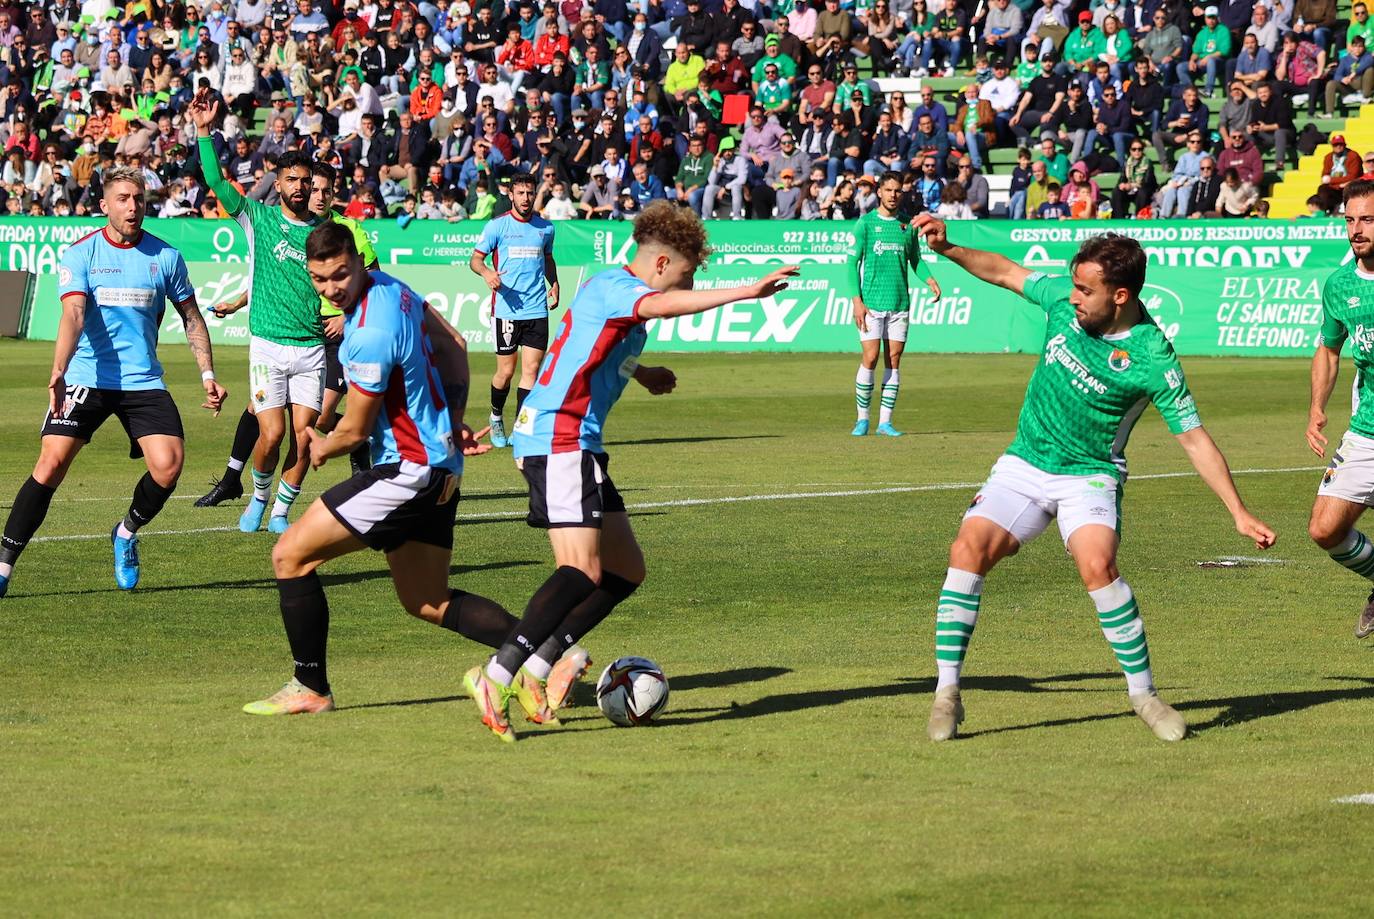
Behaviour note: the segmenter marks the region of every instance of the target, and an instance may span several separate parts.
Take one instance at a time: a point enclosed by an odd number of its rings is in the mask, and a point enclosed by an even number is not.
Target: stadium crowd
[[[1309,122],[1374,98],[1374,54],[1365,2],[1338,21],[1337,0],[1223,0],[1207,6],[1161,0],[552,0],[206,0],[202,3],[93,0],[0,1],[0,129],[5,145],[0,214],[81,215],[97,209],[102,173],[118,163],[143,169],[158,216],[216,216],[221,209],[202,181],[187,105],[202,90],[220,95],[224,116],[213,137],[224,169],[249,196],[273,204],[275,161],[296,148],[339,169],[338,197],[349,217],[448,220],[491,217],[509,207],[502,184],[519,171],[538,180],[537,209],[551,219],[631,217],[651,201],[667,196],[709,217],[847,220],[876,207],[876,178],[889,170],[903,175],[902,213],[978,219],[992,215],[988,175],[1006,174],[1004,216],[1055,219],[1149,214],[1158,217],[1263,215],[1262,188],[1323,138]],[[1312,212],[1336,208],[1341,186],[1374,167],[1335,138]],[[908,89],[878,90],[879,78],[911,78]]]

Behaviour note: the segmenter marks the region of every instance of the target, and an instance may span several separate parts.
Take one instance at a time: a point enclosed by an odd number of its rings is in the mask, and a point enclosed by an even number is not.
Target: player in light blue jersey
[[[491,383],[491,444],[499,448],[509,445],[503,414],[515,368],[517,350],[520,355],[521,374],[517,395],[517,415],[534,382],[549,341],[549,310],[558,308],[559,288],[553,252],[554,226],[534,212],[535,178],[528,173],[516,174],[511,183],[512,211],[487,223],[470,259],[470,268],[483,278],[492,292],[490,321],[498,361]],[[489,269],[484,262],[489,255],[493,264]]]
[[[137,484],[126,517],[112,529],[115,581],[122,590],[137,586],[140,570],[136,532],[161,510],[177,484],[184,458],[184,434],[178,410],[166,388],[156,353],[157,336],[169,299],[182,318],[187,339],[200,369],[208,408],[218,414],[227,392],[215,380],[210,339],[180,252],[143,230],[146,184],[140,170],[118,166],[106,174],[101,202],[108,219],[106,226],[69,246],[62,255],[58,276],[62,312],[49,385],[49,409],[43,425],[41,452],[33,471],[14,499],[0,546],[0,598],[6,594],[16,560],[42,524],[54,494],[80,450],[111,415],[119,420],[130,440],[130,458],[144,458],[148,471]]]
[[[739,287],[693,291],[694,274],[710,255],[704,225],[692,211],[662,201],[645,208],[634,224],[635,257],[629,266],[605,271],[583,285],[565,316],[513,430],[515,455],[530,488],[529,525],[547,529],[558,567],[531,599],[521,620],[486,666],[469,670],[464,686],[478,703],[484,723],[503,741],[515,739],[507,714],[509,699],[516,697],[532,721],[551,723],[570,696],[573,684],[590,667],[590,657],[576,643],[633,592],[645,577],[645,565],[621,497],[607,473],[608,459],[601,442],[606,417],[632,377],[654,395],[671,392],[677,380],[667,368],[638,366],[647,338],[644,325],[650,319],[700,313],[732,302],[769,298],[785,288],[798,269],[786,266],[753,283]]]
[[[294,677],[271,697],[243,706],[249,714],[274,715],[324,712],[334,708],[325,659],[330,612],[317,570],[326,561],[367,547],[385,553],[401,605],[412,615],[496,648],[516,622],[499,604],[448,586],[455,517],[464,455],[490,451],[463,422],[469,377],[465,340],[410,288],[384,272],[366,272],[350,228],[326,221],[306,239],[306,267],[317,292],[346,315],[340,355],[350,387],[350,410],[327,437],[307,429],[311,459],[316,468],[332,457],[346,455],[371,438],[373,466],[326,491],[283,535],[272,555],[284,625],[295,664]]]

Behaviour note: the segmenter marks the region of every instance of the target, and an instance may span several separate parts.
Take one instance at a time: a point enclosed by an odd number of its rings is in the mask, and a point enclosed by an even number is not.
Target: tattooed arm
[[[202,407],[210,410],[217,416],[228,394],[226,389],[215,380],[213,357],[208,327],[199,311],[195,298],[193,297],[175,306],[182,318],[187,341],[201,372],[203,385],[206,395],[206,400]]]

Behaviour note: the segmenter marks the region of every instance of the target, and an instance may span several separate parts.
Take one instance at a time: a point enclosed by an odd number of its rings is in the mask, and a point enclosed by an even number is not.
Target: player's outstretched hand
[[[947,237],[947,230],[945,222],[928,213],[917,215],[911,223],[921,234],[932,250],[938,254],[948,250],[952,246]]]
[[[1310,414],[1309,424],[1306,431],[1307,443],[1314,453],[1321,457],[1325,456],[1325,450],[1328,444],[1328,439],[1322,432],[1328,421],[1324,412],[1314,412]]]
[[[642,366],[636,369],[634,378],[653,395],[661,395],[670,393],[676,388],[676,375],[669,369],[665,367],[648,367]]]
[[[467,456],[478,455],[488,452],[494,447],[489,443],[482,443],[481,438],[488,436],[491,429],[490,425],[475,433],[467,424],[461,424],[458,433],[458,444],[463,455]]]
[[[48,386],[50,401],[50,412],[53,418],[61,418],[63,414],[66,387],[64,373],[55,370],[50,379]]]
[[[220,319],[224,319],[236,312],[237,308],[233,302],[229,301],[225,301],[214,305],[209,310],[211,314]]]
[[[227,390],[214,379],[203,380],[203,384],[206,394],[206,400],[201,407],[210,410],[216,418],[219,414],[228,396]]]
[[[323,324],[324,336],[331,341],[340,341],[343,336],[345,321],[345,317],[341,316],[332,316],[324,319]]]
[[[202,90],[197,92],[189,107],[190,116],[192,121],[199,131],[203,130],[208,134],[218,114],[219,104],[208,91]]]
[[[1255,517],[1247,511],[1243,510],[1235,517],[1235,525],[1238,532],[1254,541],[1258,549],[1268,549],[1275,544],[1277,537],[1273,530],[1267,524]]]
[[[787,281],[798,274],[800,270],[799,266],[791,265],[782,267],[767,275],[755,283],[745,288],[747,294],[741,299],[764,299],[775,295],[788,287]]]

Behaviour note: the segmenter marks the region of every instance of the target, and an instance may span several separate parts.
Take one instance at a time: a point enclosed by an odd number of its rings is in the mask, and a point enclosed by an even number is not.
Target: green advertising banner
[[[1036,271],[1064,272],[1082,240],[1106,231],[1121,232],[1141,240],[1150,262],[1145,304],[1183,354],[1252,355],[1305,355],[1314,347],[1321,316],[1321,282],[1350,255],[1343,227],[1338,221],[1177,221],[1020,223],[975,220],[950,224],[955,242],[998,252]],[[700,315],[652,322],[648,330],[653,349],[681,351],[851,351],[857,348],[846,268],[853,242],[849,223],[721,221],[710,224],[713,260],[698,276],[698,286],[734,285],[759,277],[771,264],[802,264],[802,273],[787,291],[762,302],[745,302]],[[914,285],[908,350],[932,352],[1033,352],[1041,348],[1044,324],[1036,310],[1006,291],[980,283],[952,264],[927,255],[927,265],[943,287],[944,298],[934,302],[924,284]],[[486,306],[491,295],[465,265],[484,224],[369,221],[383,267],[411,285],[467,335],[474,350],[492,349]],[[28,337],[54,338],[58,314],[54,272],[64,247],[99,226],[94,221],[50,218],[0,220],[0,269],[34,271],[39,277]],[[148,229],[183,250],[202,307],[236,296],[247,287],[243,232],[231,221],[149,220]],[[555,248],[565,306],[581,282],[600,269],[624,264],[633,254],[632,226],[621,222],[558,223]],[[247,313],[224,320],[209,319],[216,343],[247,344]],[[179,317],[169,312],[162,334],[169,341],[181,340]]]

